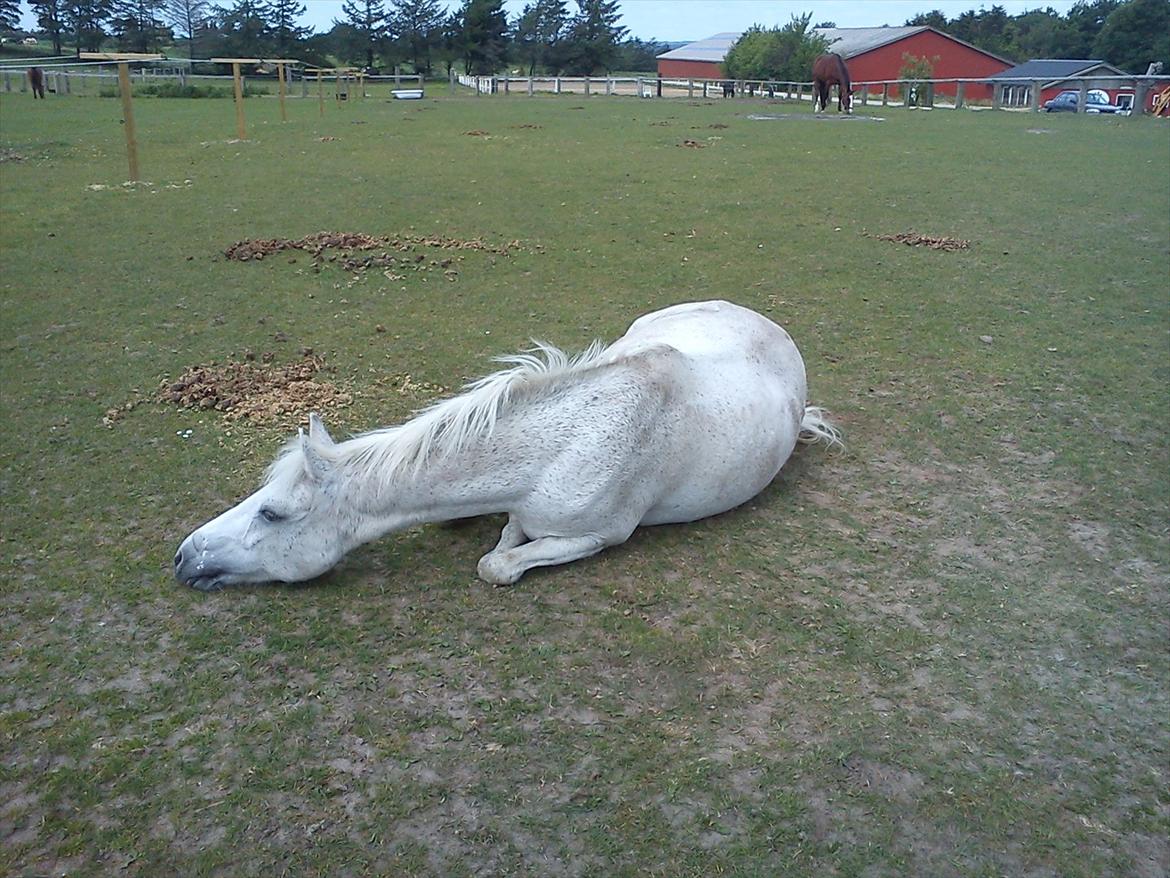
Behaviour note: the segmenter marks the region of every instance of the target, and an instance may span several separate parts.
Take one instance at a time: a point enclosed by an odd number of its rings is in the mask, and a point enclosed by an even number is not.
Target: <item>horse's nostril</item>
[[[183,555],[181,547],[176,554],[174,558],[174,566],[177,570],[181,566],[183,559]]]

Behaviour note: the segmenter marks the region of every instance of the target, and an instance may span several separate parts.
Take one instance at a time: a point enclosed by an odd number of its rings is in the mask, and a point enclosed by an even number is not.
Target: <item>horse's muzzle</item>
[[[218,590],[225,584],[223,570],[209,568],[202,553],[196,550],[190,537],[179,548],[173,560],[175,577],[181,583],[203,592]]]

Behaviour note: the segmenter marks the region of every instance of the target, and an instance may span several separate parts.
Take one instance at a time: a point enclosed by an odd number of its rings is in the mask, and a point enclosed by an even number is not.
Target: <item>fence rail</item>
[[[1098,76],[1052,80],[1007,77],[856,81],[852,84],[853,106],[913,107],[937,109],[987,108],[1038,112],[1042,109],[1041,92],[1056,87],[1079,91],[1078,112],[1085,112],[1090,88],[1114,91],[1135,114],[1165,111],[1170,100],[1170,76]],[[812,101],[811,82],[637,76],[573,77],[551,76],[473,76],[450,74],[450,88],[465,87],[480,95],[574,94],[584,96],[636,96],[642,98],[691,98],[758,97],[794,101]],[[103,83],[116,84],[117,76],[106,61],[88,63],[55,59],[43,65],[48,89],[59,94],[99,94]],[[232,83],[232,76],[192,73],[183,63],[172,66],[162,63],[134,70],[133,82],[142,85],[176,82],[182,85]],[[422,75],[387,74],[324,78],[338,97],[366,96],[366,86],[391,84],[395,87],[424,88]],[[0,65],[0,87],[4,92],[27,91],[26,63]],[[308,97],[315,78],[290,69],[290,82],[300,81],[300,97]],[[252,75],[248,81],[275,84],[275,77]]]
[[[852,84],[853,105],[960,109],[977,107],[1039,111],[1042,107],[1041,92],[1054,87],[1082,92],[1077,110],[1084,113],[1089,89],[1106,89],[1133,96],[1128,105],[1140,113],[1150,113],[1158,96],[1170,88],[1169,76],[1095,76],[1055,80],[995,77],[912,80],[907,79],[856,81]],[[742,80],[706,78],[648,77],[473,76],[451,74],[451,89],[462,86],[484,95],[534,95],[538,94],[631,95],[646,98],[766,97],[772,99],[812,101],[812,83],[770,80]]]
[[[43,67],[47,90],[60,94],[100,94],[102,86],[117,86],[118,74],[107,61],[48,65]],[[184,65],[172,67],[153,65],[139,68],[131,73],[133,84],[140,86],[156,85],[171,82],[181,85],[221,85],[230,88],[233,83],[233,75],[194,74]],[[347,96],[361,84],[361,90],[353,92],[355,97],[364,96],[366,86],[389,85],[393,88],[423,88],[424,77],[420,75],[387,74],[383,75],[363,75],[359,81],[353,76],[340,77],[326,76],[322,82],[339,95]],[[0,66],[0,90],[6,93],[28,91],[27,65],[15,66]],[[300,97],[309,97],[311,87],[316,94],[316,77],[293,69],[289,71],[289,84],[300,81]],[[241,78],[246,83],[277,86],[276,75],[253,75]],[[296,96],[290,88],[289,96]]]

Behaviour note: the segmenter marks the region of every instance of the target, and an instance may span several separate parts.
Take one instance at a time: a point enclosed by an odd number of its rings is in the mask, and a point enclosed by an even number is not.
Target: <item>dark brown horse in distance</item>
[[[823,112],[827,107],[830,95],[831,85],[838,85],[838,112],[851,113],[851,83],[847,67],[841,56],[834,52],[817,56],[812,67],[814,112]]]
[[[28,78],[34,99],[38,98],[45,99],[45,94],[44,73],[42,69],[36,66],[28,68],[27,73]]]

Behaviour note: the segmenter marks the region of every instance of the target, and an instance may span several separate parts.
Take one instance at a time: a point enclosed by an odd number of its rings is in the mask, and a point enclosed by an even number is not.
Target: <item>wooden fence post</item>
[[[584,92],[585,96],[589,97],[591,93],[590,86],[590,77],[586,74],[584,81]]]
[[[129,168],[130,180],[135,182],[139,181],[139,172],[135,126],[133,114],[131,81],[127,62],[122,61],[118,63],[118,76],[122,107]]]
[[[954,107],[956,110],[964,108],[964,91],[965,83],[960,81],[956,85],[956,90]]]
[[[243,95],[240,65],[238,62],[232,62],[236,117],[237,137],[240,141],[246,139],[245,120],[243,106]]]
[[[1130,112],[1131,118],[1139,118],[1147,112],[1147,99],[1152,84],[1147,80],[1134,80],[1134,102]]]
[[[279,101],[282,121],[287,122],[287,114],[285,101],[286,95],[286,86],[285,69],[283,64],[278,63],[277,67],[279,87]]]
[[[1078,102],[1076,112],[1079,114],[1087,113],[1088,80],[1081,80],[1079,84],[1078,95]]]
[[[1030,106],[1031,112],[1039,112],[1040,108],[1040,103],[1042,82],[1037,80],[1031,83]]]

